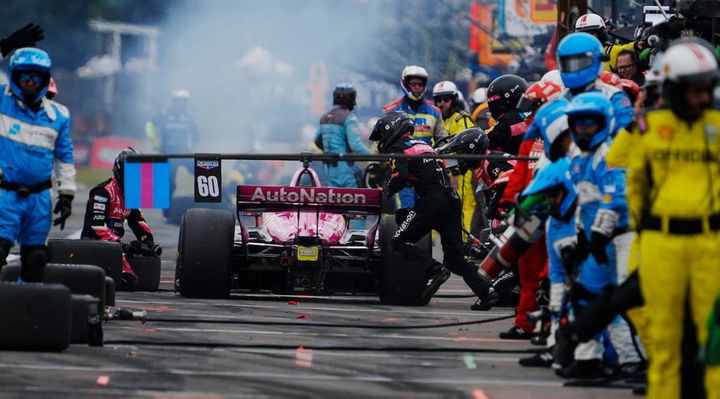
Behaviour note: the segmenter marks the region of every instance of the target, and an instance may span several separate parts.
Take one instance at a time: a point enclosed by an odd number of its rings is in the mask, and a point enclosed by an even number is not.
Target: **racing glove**
[[[608,260],[606,252],[606,248],[613,236],[614,231],[619,219],[619,214],[611,209],[607,209],[601,208],[597,213],[591,228],[591,236],[590,251],[599,263],[607,263]]]
[[[38,41],[40,41],[44,39],[43,31],[41,27],[33,23],[29,23],[22,28],[14,32],[4,39],[0,39],[0,52],[4,58],[5,57],[10,54],[13,50],[24,47],[34,47]]]
[[[73,195],[65,194],[59,194],[58,199],[54,208],[53,214],[60,214],[57,218],[53,220],[53,225],[60,225],[60,229],[63,230],[65,226],[65,222],[67,218],[71,215],[72,211],[72,201],[75,197]]]

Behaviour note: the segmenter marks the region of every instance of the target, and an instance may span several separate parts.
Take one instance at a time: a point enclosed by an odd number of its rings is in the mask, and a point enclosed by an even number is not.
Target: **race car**
[[[292,178],[289,186],[237,185],[237,218],[227,211],[211,209],[189,209],[183,216],[180,230],[175,283],[176,291],[184,296],[206,298],[227,297],[233,289],[248,292],[269,291],[280,294],[349,294],[378,295],[383,303],[403,305],[423,305],[428,303],[426,271],[404,262],[400,255],[391,250],[390,241],[397,227],[394,215],[381,215],[383,202],[381,189],[371,189],[322,187],[316,172],[305,162]],[[429,235],[416,244],[430,253],[431,243]]]

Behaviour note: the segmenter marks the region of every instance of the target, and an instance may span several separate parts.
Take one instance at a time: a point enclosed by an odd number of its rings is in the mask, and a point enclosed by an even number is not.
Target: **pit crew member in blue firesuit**
[[[391,242],[392,247],[408,261],[428,271],[428,288],[426,294],[432,295],[450,275],[444,267],[456,274],[460,275],[475,294],[484,297],[490,285],[478,274],[478,267],[465,259],[463,247],[461,222],[461,200],[450,184],[450,180],[441,161],[434,159],[397,159],[391,160],[391,177],[384,189],[385,196],[390,197],[409,184],[417,194],[418,198],[413,207],[408,210]],[[421,154],[435,153],[434,149],[424,141],[413,137],[414,125],[410,116],[403,112],[394,111],[385,114],[377,121],[369,140],[378,142],[379,153]],[[440,234],[444,257],[442,265],[414,244],[432,230],[436,230]]]
[[[51,211],[60,215],[52,222],[62,229],[71,213],[71,205],[76,188],[72,141],[70,135],[70,118],[45,97],[51,75],[51,59],[45,51],[35,48],[26,47],[15,50],[9,61],[8,72],[9,84],[0,86],[0,150],[0,265],[4,263],[10,249],[16,241],[20,244],[21,262],[22,266],[20,278],[24,281],[40,282],[47,259],[46,241],[51,225]],[[51,202],[51,175],[54,167],[59,198],[53,210]],[[29,44],[35,40],[18,39],[15,32],[10,38],[16,37],[15,43]],[[4,56],[8,48],[8,38],[0,43]]]
[[[599,91],[609,99],[614,109],[614,127],[610,134],[614,138],[619,130],[628,126],[632,122],[634,115],[633,105],[622,89],[609,85],[601,80],[599,76],[603,69],[604,62],[608,60],[598,39],[587,33],[572,33],[564,38],[558,45],[557,55],[560,74],[563,84],[568,90],[566,97],[570,100],[574,97],[582,93],[594,91]]]
[[[625,170],[608,167],[604,159],[611,141],[610,134],[616,122],[613,105],[602,92],[589,92],[575,96],[565,111],[568,116],[568,124],[574,143],[582,153],[571,160],[571,175],[578,194],[578,226],[576,252],[578,261],[585,256],[580,267],[581,273],[578,286],[573,289],[573,307],[577,313],[606,288],[622,283],[626,279],[629,251],[633,233],[628,228],[629,217],[625,195]],[[642,358],[628,324],[624,319],[618,318],[608,326],[611,341],[618,354],[621,371],[630,375],[642,366]],[[597,375],[601,365],[603,347],[601,342],[590,342],[579,345],[575,352],[576,361],[567,369],[558,370],[558,374],[565,377],[584,377]],[[585,279],[585,270],[596,270]]]
[[[158,252],[158,248],[154,242],[153,234],[140,209],[129,209],[125,207],[123,192],[123,172],[125,160],[128,155],[137,153],[131,147],[120,152],[116,158],[113,167],[113,176],[94,187],[89,192],[81,238],[115,242],[119,242],[124,237],[124,222],[127,221],[137,240],[136,242],[123,244],[124,255],[122,261],[121,279],[125,289],[132,289],[137,281],[137,277],[130,265],[126,256],[129,251],[142,252]]]
[[[320,124],[314,139],[316,146],[326,153],[353,153],[368,154],[372,152],[362,141],[358,117],[352,112],[356,105],[356,89],[348,83],[338,83],[333,92],[333,108],[321,117]],[[358,182],[361,178],[361,171],[355,164],[347,162],[324,162],[325,172],[329,179],[330,186],[337,187],[359,187]]]
[[[403,69],[400,82],[405,95],[384,106],[384,112],[401,111],[406,113],[412,120],[415,126],[414,137],[423,141],[430,146],[434,146],[435,141],[447,136],[441,110],[429,101],[423,98],[428,82],[428,74],[425,68],[411,64]],[[416,197],[410,188],[402,188],[399,193],[401,208],[413,207]]]

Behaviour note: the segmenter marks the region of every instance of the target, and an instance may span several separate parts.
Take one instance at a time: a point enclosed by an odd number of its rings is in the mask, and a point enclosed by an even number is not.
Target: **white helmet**
[[[670,46],[660,61],[661,70],[665,79],[674,82],[678,82],[686,80],[713,79],[717,78],[718,72],[718,63],[714,54],[708,48],[698,43],[688,42],[684,42]]]
[[[592,13],[588,13],[578,18],[575,24],[575,32],[586,32],[593,31],[601,29],[607,29],[603,18],[599,15]]]
[[[449,81],[440,81],[433,87],[433,91],[432,93],[433,97],[444,96],[457,96],[459,93],[457,86],[453,82]]]
[[[189,99],[191,96],[188,90],[181,88],[177,88],[172,91],[171,96],[171,97],[176,98],[178,98]]]
[[[552,82],[557,84],[564,89],[565,87],[562,80],[561,75],[559,70],[555,69],[554,69],[545,73],[540,80],[546,82]]]
[[[473,91],[473,92],[470,97],[471,102],[473,102],[473,104],[478,105],[487,101],[487,88],[483,87],[480,87]]]
[[[664,79],[662,90],[665,103],[674,113],[684,119],[694,120],[700,116],[695,110],[687,107],[685,100],[685,92],[689,82],[707,80],[713,82],[710,91],[710,101],[706,106],[712,106],[713,90],[718,81],[718,61],[710,49],[711,45],[694,41],[684,41],[670,46],[664,54],[660,63]]]
[[[401,81],[401,85],[406,94],[410,99],[415,100],[421,100],[425,91],[425,89],[417,96],[413,95],[412,91],[409,88],[408,83],[409,79],[414,78],[419,78],[424,80],[426,85],[428,80],[428,75],[427,71],[423,67],[415,65],[411,65],[406,67],[402,70]]]

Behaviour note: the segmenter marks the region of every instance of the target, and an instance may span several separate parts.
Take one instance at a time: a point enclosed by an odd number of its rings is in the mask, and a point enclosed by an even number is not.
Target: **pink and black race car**
[[[237,185],[237,222],[231,212],[211,209],[190,209],[184,214],[180,230],[175,285],[181,295],[191,297],[227,297],[231,291],[324,294],[339,293],[379,295],[383,303],[422,305],[430,301],[425,292],[427,280],[426,271],[405,262],[390,249],[390,240],[396,229],[394,215],[381,215],[382,193],[379,189],[321,187],[314,169],[305,166],[295,173],[289,186]],[[417,243],[429,252],[431,245],[429,236]]]

